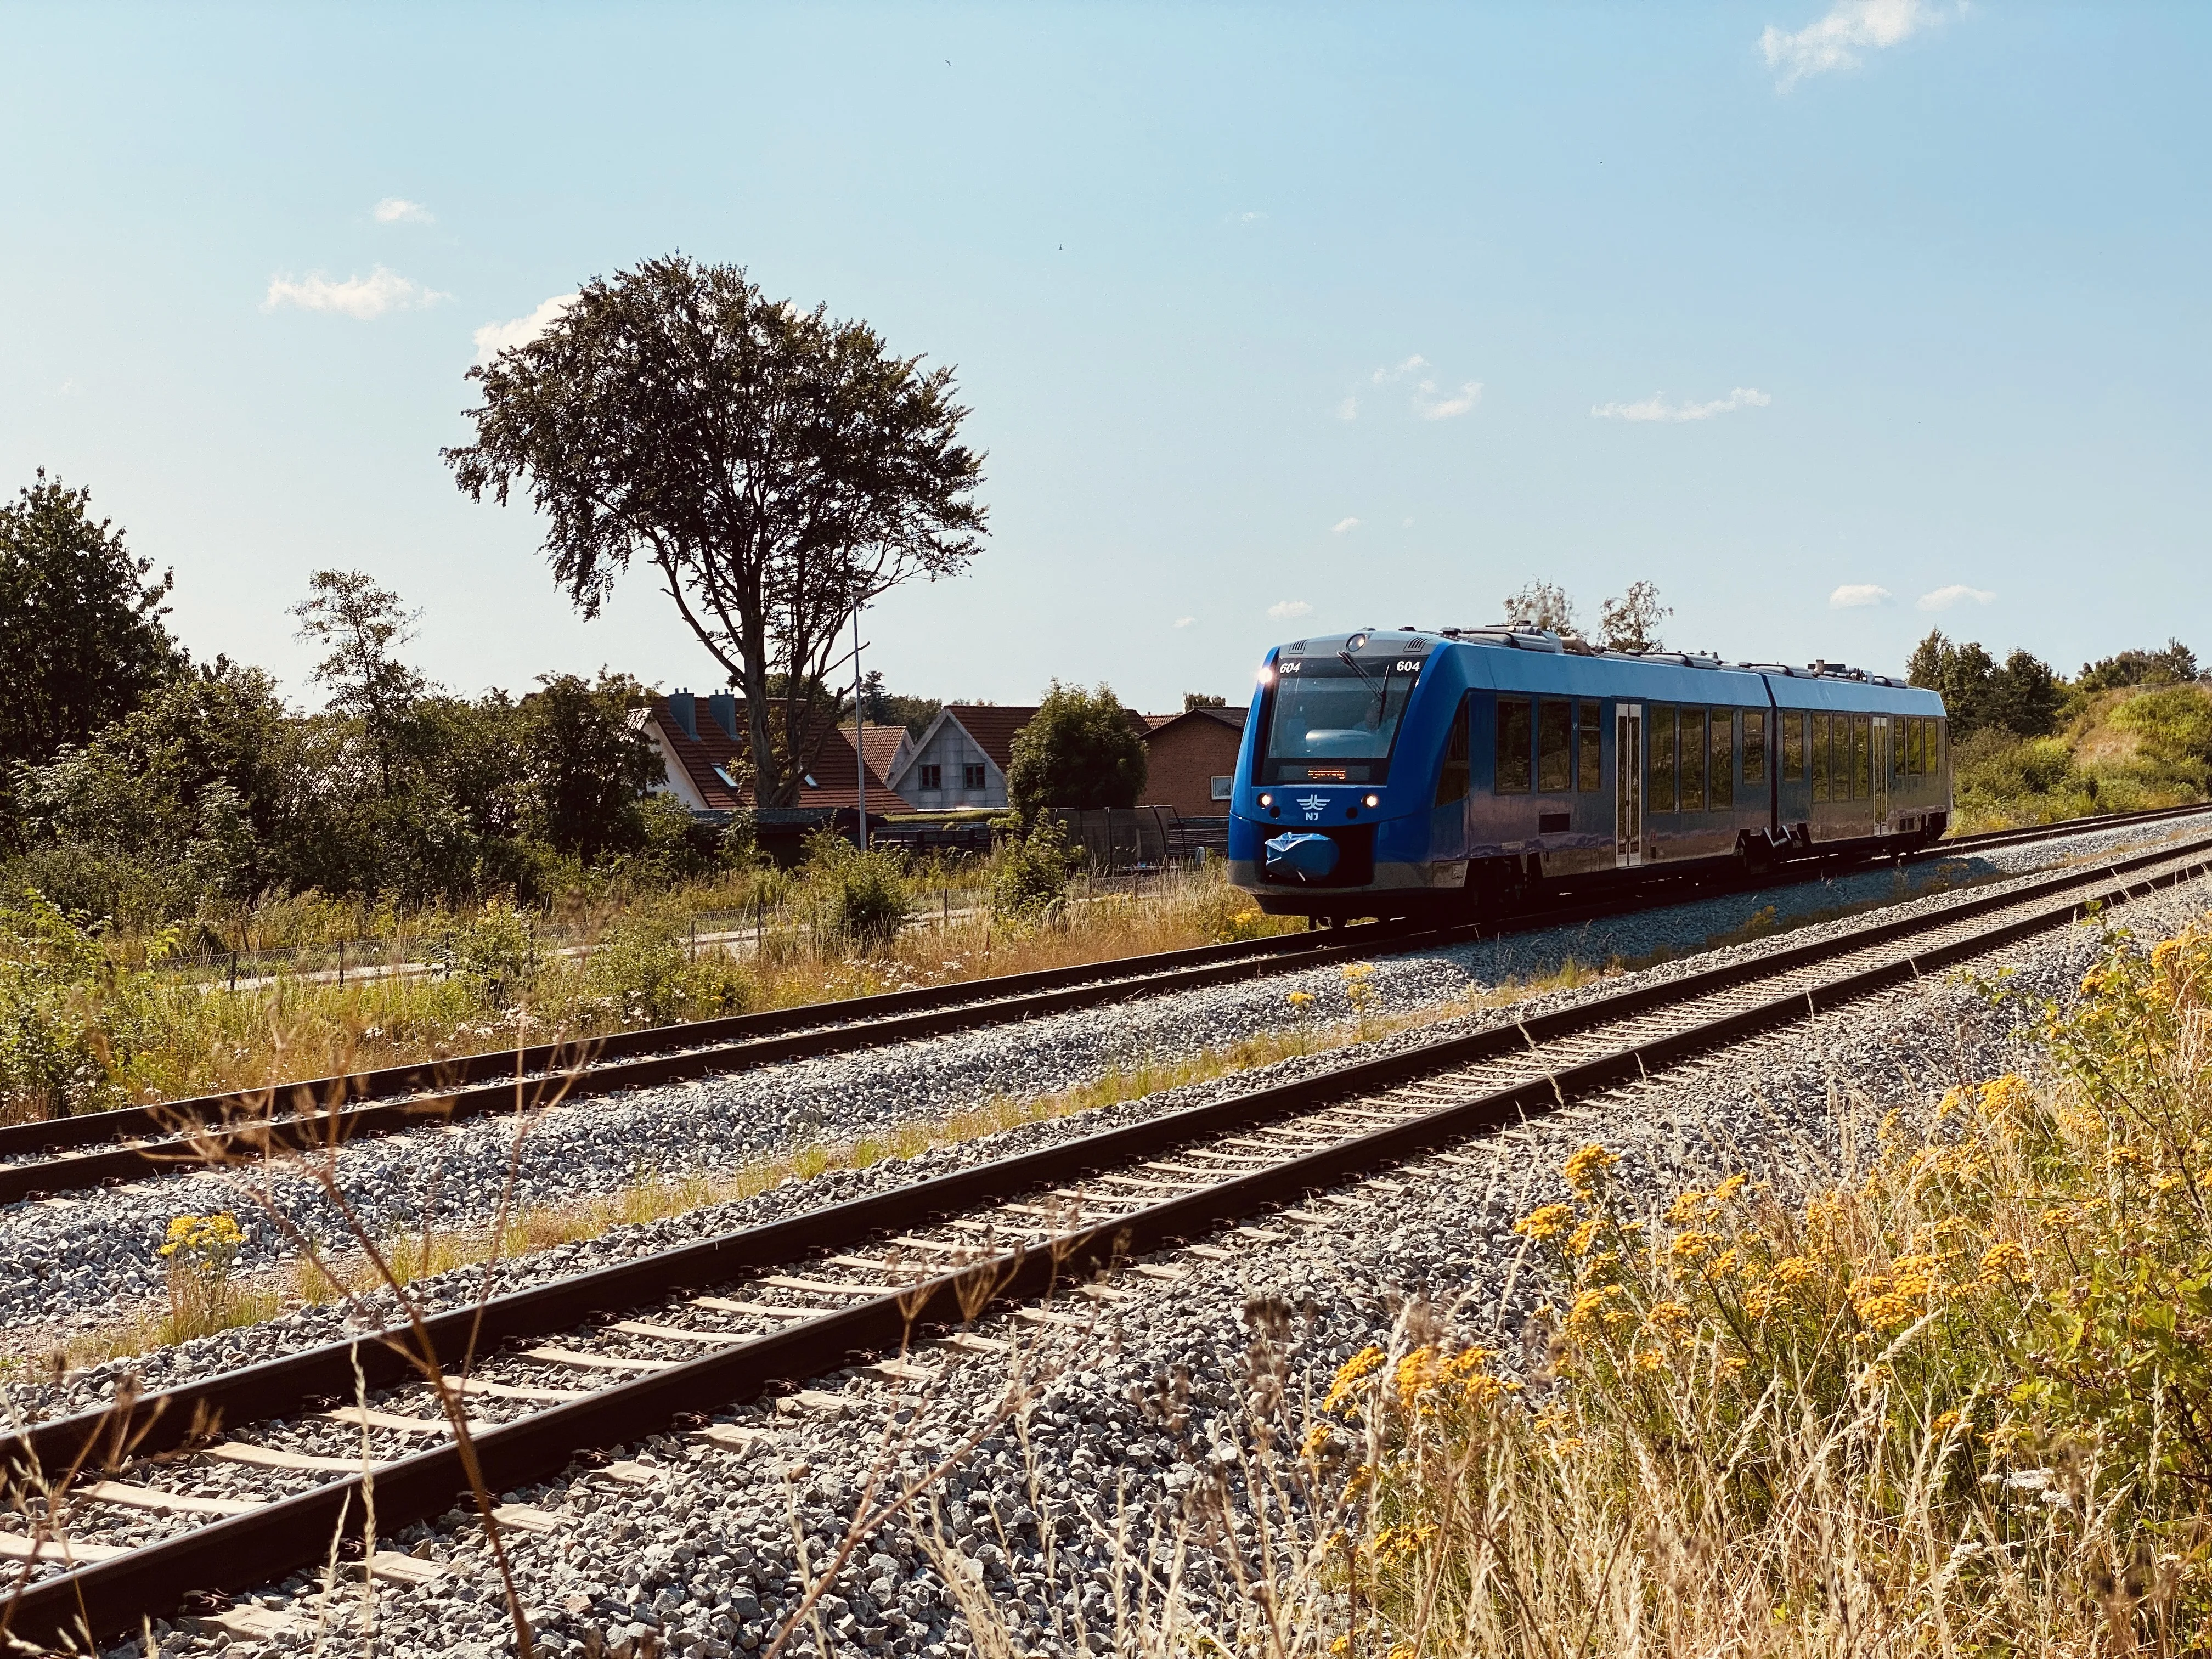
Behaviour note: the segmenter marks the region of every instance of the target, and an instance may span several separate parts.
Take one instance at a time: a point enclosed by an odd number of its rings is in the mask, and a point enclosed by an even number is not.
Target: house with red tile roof
[[[653,697],[644,711],[643,727],[663,758],[664,790],[695,812],[727,812],[755,805],[745,761],[749,750],[742,702],[726,691],[703,697],[680,691]],[[804,776],[795,805],[801,809],[853,811],[859,799],[858,760],[846,728],[825,731]],[[905,805],[872,766],[867,779],[869,813],[905,810]]]
[[[919,811],[1006,807],[1009,803],[1007,780],[1015,737],[1038,712],[1036,706],[948,703],[889,775],[892,787]],[[1147,716],[1130,709],[1128,720],[1140,736],[1172,716]]]
[[[1245,707],[1221,708],[1202,707],[1164,718],[1156,717],[1146,736],[1148,763],[1145,804],[1173,806],[1181,817],[1225,817],[1248,710]]]
[[[916,745],[913,735],[903,724],[868,724],[860,732],[861,746],[872,775],[887,781],[896,775]],[[848,724],[840,726],[840,733],[849,745],[855,740],[855,726]]]

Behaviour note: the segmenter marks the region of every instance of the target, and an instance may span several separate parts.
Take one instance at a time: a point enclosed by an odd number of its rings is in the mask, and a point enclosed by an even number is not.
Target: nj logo
[[[1304,811],[1306,820],[1310,822],[1318,819],[1328,805],[1327,798],[1310,795],[1297,799],[1296,803]]]

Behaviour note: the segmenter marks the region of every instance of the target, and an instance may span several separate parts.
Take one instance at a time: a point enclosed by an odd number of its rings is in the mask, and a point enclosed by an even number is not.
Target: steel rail
[[[1653,1037],[1648,1036],[1400,1122],[939,1275],[896,1293],[880,1296],[471,1435],[484,1480],[492,1491],[548,1479],[582,1450],[632,1441],[684,1413],[720,1409],[780,1384],[902,1347],[918,1329],[963,1323],[985,1302],[1029,1298],[1126,1258],[1188,1239],[1328,1188],[2000,947],[2151,887],[2175,884],[2212,871],[2209,840],[1948,907],[1941,917],[1872,924],[1820,942],[1623,992],[1525,1022],[1375,1060],[527,1291],[428,1321],[432,1351],[441,1365],[606,1311],[706,1285],[1146,1157],[1237,1127],[1251,1127],[1632,1018],[1635,1013],[1991,914],[1991,926]],[[123,1632],[201,1587],[259,1583],[323,1554],[334,1529],[361,1515],[362,1476],[354,1475],[29,1586],[6,1607],[8,1626],[17,1637],[49,1643]],[[129,1411],[84,1414],[9,1437],[0,1455],[16,1474],[114,1462],[100,1453],[126,1446],[132,1460],[187,1446],[223,1423],[292,1413],[322,1393],[352,1393],[356,1361],[374,1388],[419,1371],[401,1345],[367,1335],[149,1397]],[[374,1468],[375,1507],[387,1528],[442,1513],[466,1485],[458,1449],[450,1443]]]
[[[0,1157],[45,1154],[0,1165],[0,1205],[118,1184],[219,1159],[326,1148],[343,1141],[543,1106],[554,1101],[666,1084],[1198,988],[1367,955],[1412,951],[1483,935],[1564,927],[1656,907],[1649,890],[1528,911],[1503,924],[1449,926],[1379,922],[1313,935],[1290,934],[617,1034],[589,1041],[543,1045],[1,1127]],[[1823,877],[1832,865],[1801,860],[1758,877],[1683,877],[1690,892],[1668,894],[1668,902],[1794,884]],[[1972,838],[1977,851],[2017,840],[2039,841],[2209,810],[2179,807]],[[1906,860],[1939,857],[1967,843],[1950,842],[1899,856]]]

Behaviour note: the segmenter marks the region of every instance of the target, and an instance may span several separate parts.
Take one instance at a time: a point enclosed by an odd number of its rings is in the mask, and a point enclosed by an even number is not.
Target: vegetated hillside
[[[2025,738],[1999,726],[1984,726],[1954,744],[1954,763],[1958,828],[1967,831],[2056,821],[2091,813],[2146,809],[2212,799],[2212,678],[2173,684],[2098,690],[2069,687],[2051,734]]]

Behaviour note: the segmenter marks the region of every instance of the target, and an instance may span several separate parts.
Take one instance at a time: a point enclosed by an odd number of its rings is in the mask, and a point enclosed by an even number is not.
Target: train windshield
[[[1280,659],[1267,736],[1267,761],[1270,781],[1380,781],[1407,704],[1421,669],[1421,658],[1359,655],[1341,653]]]

